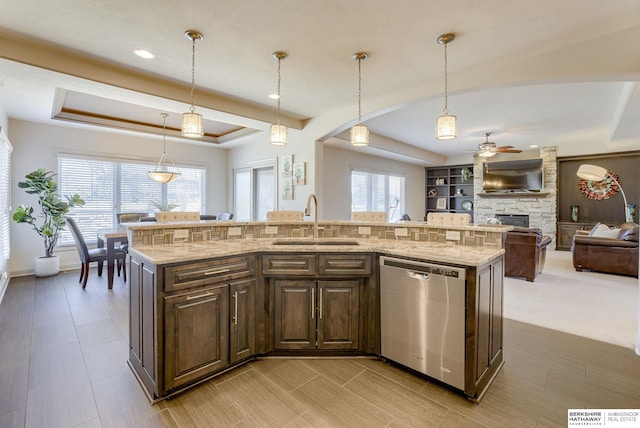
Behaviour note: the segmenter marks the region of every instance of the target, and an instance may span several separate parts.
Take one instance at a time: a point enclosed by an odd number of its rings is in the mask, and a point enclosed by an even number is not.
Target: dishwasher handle
[[[413,279],[424,280],[429,280],[431,275],[430,273],[414,271],[407,270],[406,272],[409,277]]]

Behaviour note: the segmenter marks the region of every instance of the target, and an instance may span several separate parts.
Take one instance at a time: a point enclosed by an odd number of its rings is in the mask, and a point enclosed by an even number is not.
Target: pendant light
[[[358,147],[367,146],[369,143],[369,131],[366,125],[361,125],[361,62],[367,59],[368,55],[366,52],[359,52],[352,55],[352,59],[358,62],[358,124],[352,127],[350,132],[351,134],[351,145]]]
[[[190,112],[183,113],[182,128],[182,135],[191,138],[201,138],[204,134],[202,120],[202,116],[195,112],[194,100],[195,80],[195,47],[196,41],[199,41],[203,39],[203,35],[195,30],[187,30],[185,33],[185,37],[192,41],[192,71],[191,75],[192,81],[192,85],[190,94],[191,98]]]
[[[171,158],[166,154],[166,121],[167,113],[161,113],[163,120],[163,152],[154,170],[148,172],[148,176],[153,180],[159,183],[169,183],[178,179],[181,175],[179,170]],[[171,167],[166,160],[167,158],[171,162]]]
[[[270,144],[277,146],[283,146],[287,144],[287,127],[280,124],[280,120],[281,80],[281,62],[287,58],[287,53],[280,51],[272,52],[272,57],[277,60],[278,64],[277,69],[277,124],[272,124],[270,135]]]
[[[455,39],[455,33],[449,33],[439,36],[437,40],[438,44],[444,45],[444,52],[445,90],[444,94],[445,96],[444,115],[437,118],[436,133],[436,138],[440,140],[456,139],[456,115],[449,115],[448,106],[448,90],[447,67],[447,44],[451,42]]]

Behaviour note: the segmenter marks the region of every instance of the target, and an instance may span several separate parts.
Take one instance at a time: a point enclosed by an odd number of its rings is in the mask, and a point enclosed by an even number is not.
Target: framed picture
[[[293,164],[293,184],[296,185],[305,185],[306,183],[306,178],[305,169],[306,163],[302,162],[304,163],[297,163]]]
[[[436,203],[436,209],[446,209],[446,198],[437,198]]]
[[[281,199],[284,200],[293,200],[293,178],[289,177],[290,178],[281,178]]]
[[[283,177],[292,177],[293,175],[293,155],[287,155],[289,156],[284,156],[280,157],[280,176]]]

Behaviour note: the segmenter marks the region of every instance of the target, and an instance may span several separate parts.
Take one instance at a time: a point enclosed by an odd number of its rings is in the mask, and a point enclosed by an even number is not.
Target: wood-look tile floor
[[[105,277],[101,278],[92,270],[87,291],[82,291],[78,281],[79,272],[62,273],[50,278],[21,277],[12,279],[0,308],[0,427],[363,427],[566,427],[568,408],[640,408],[640,359],[632,350],[505,319],[504,339],[505,365],[480,404],[469,402],[459,394],[375,359],[271,359],[257,360],[198,386],[170,400],[150,405],[126,363],[128,352],[128,287],[117,277],[112,291],[107,290]]]

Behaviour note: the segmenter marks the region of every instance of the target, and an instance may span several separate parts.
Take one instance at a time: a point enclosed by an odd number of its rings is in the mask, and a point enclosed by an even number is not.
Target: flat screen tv
[[[508,161],[490,162],[485,163],[483,170],[483,192],[541,192],[543,189],[544,178],[543,177],[543,161],[540,157],[535,159],[529,159]]]

